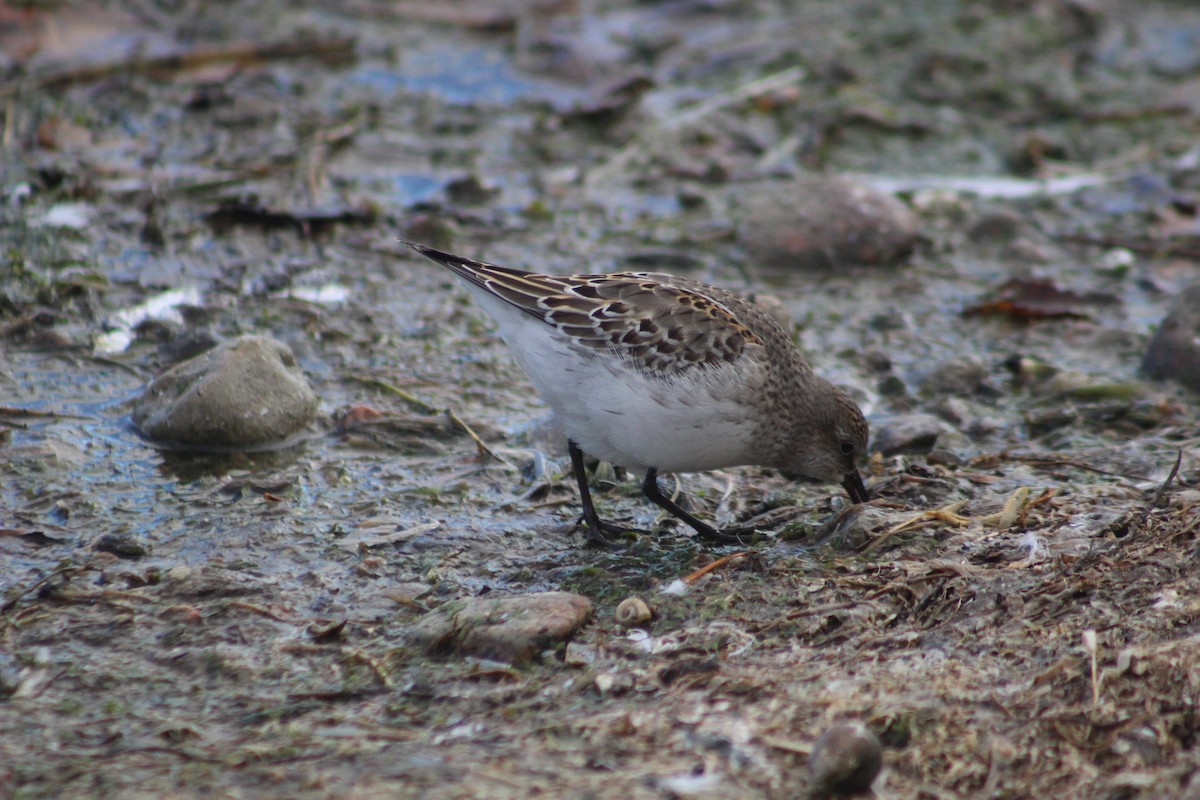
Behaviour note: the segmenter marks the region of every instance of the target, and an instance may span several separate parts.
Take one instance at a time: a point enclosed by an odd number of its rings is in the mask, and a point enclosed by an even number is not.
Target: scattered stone
[[[891,398],[904,398],[908,396],[908,391],[907,386],[902,378],[894,374],[888,374],[881,377],[876,385],[876,390],[881,396]]]
[[[769,267],[795,269],[825,269],[850,263],[890,265],[907,258],[914,248],[917,231],[917,218],[900,200],[861,184],[841,177],[807,176],[793,181],[764,188],[744,200],[738,238],[756,263]]]
[[[601,695],[618,695],[626,693],[634,689],[636,682],[633,676],[628,673],[599,673],[594,678],[592,683]]]
[[[470,174],[450,180],[445,187],[446,195],[451,202],[464,205],[482,205],[500,193],[500,188],[493,186],[485,185],[477,175]]]
[[[595,647],[574,642],[570,642],[566,647],[564,654],[564,663],[568,666],[578,668],[591,667],[599,661],[599,653]]]
[[[966,427],[972,415],[967,403],[958,397],[944,397],[932,405],[929,409],[937,416],[953,425],[960,427]]]
[[[876,422],[871,451],[881,453],[886,456],[902,453],[927,453],[934,448],[940,435],[947,430],[945,424],[934,415],[917,413],[898,416]]]
[[[586,597],[566,592],[545,592],[534,594],[500,597],[484,596],[449,602],[420,619],[409,633],[410,642],[433,653],[452,653],[513,663],[529,662],[539,657],[543,651],[570,640],[574,634],[593,614],[593,605]]]
[[[141,558],[149,554],[149,549],[142,538],[129,533],[106,533],[97,537],[93,544],[93,550],[110,553],[120,558],[133,559]]]
[[[450,249],[456,236],[456,232],[453,226],[440,215],[418,214],[410,219],[404,229],[405,238],[409,240],[442,250]]]
[[[635,597],[623,599],[615,611],[615,619],[618,624],[627,628],[636,628],[644,626],[651,621],[653,614],[650,608],[641,598]]]
[[[886,353],[880,350],[869,350],[863,354],[863,361],[867,368],[874,372],[885,373],[891,372],[893,368],[893,363],[890,356]]]
[[[961,457],[956,453],[950,450],[942,448],[935,448],[928,453],[926,457],[926,463],[932,466],[959,467],[967,464],[966,460]]]
[[[836,724],[825,731],[817,740],[809,757],[808,770],[814,789],[820,792],[844,795],[860,794],[867,791],[881,770],[882,764],[882,747],[877,737],[861,722],[853,721]]]
[[[314,418],[319,403],[289,347],[275,340],[257,335],[237,338],[171,368],[151,382],[134,406],[133,422],[148,438],[169,446],[200,450],[213,449],[262,448],[281,443],[299,431]]]
[[[1023,224],[1023,217],[1016,212],[1008,209],[1003,209],[984,214],[970,227],[968,234],[970,239],[975,242],[1005,242],[1014,238]]]
[[[1031,436],[1036,437],[1042,436],[1053,431],[1076,423],[1081,418],[1078,410],[1068,404],[1059,404],[1051,406],[1033,409],[1025,414],[1023,418]]]
[[[964,356],[936,364],[924,377],[920,387],[923,394],[931,397],[948,396],[959,397],[976,393],[980,388],[988,376],[988,369],[977,359]]]
[[[1150,344],[1141,367],[1147,375],[1156,379],[1172,378],[1194,391],[1200,391],[1200,282],[1190,286],[1183,291],[1162,323]]]

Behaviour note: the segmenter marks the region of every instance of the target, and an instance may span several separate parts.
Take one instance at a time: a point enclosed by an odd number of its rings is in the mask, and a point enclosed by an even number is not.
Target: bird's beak
[[[842,484],[852,501],[857,504],[867,502],[869,499],[866,488],[858,471],[856,470],[845,475]]]

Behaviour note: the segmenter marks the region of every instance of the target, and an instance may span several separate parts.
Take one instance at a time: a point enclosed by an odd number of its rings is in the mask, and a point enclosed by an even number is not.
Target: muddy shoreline
[[[1185,286],[1195,283],[1200,12],[1181,2],[922,2],[886,9],[866,1],[845,3],[360,4],[342,7],[242,3],[190,12],[106,4],[3,12],[0,52],[0,797],[796,797],[805,791],[807,751],[833,722],[860,719],[885,746],[877,797],[1190,797],[1198,792],[1196,746],[1200,394],[1140,370],[1153,335]],[[514,267],[556,272],[663,269],[754,295],[788,323],[818,372],[849,388],[868,413],[878,446],[867,473],[877,500],[849,511],[836,491],[751,468],[677,477],[681,498],[721,523],[761,522],[771,533],[699,577],[696,572],[742,549],[705,547],[639,497],[637,481],[598,464],[592,485],[604,514],[656,532],[613,554],[586,547],[564,443],[488,320],[453,279],[405,250],[398,236]],[[194,455],[156,451],[129,425],[135,397],[184,354],[252,333],[285,343],[321,402],[312,431],[300,445],[270,453]],[[838,249],[836,266],[779,267],[757,246],[788,247],[792,222],[761,223],[772,204],[794,213],[827,205],[798,192],[812,176],[847,176],[912,215],[912,247]],[[478,602],[571,592],[592,606],[577,632],[526,657],[459,649],[412,635],[422,622]],[[615,613],[632,596],[649,606],[650,621],[626,628]],[[844,244],[841,217],[814,230]]]

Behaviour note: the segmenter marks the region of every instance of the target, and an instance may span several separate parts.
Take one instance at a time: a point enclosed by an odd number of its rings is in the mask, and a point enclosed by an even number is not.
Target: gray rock
[[[171,368],[151,382],[134,406],[133,422],[147,437],[166,445],[191,449],[214,449],[263,448],[283,442],[306,426],[316,414],[318,401],[289,347],[275,340],[257,336],[248,336],[229,341]]]
[[[902,453],[928,453],[933,449],[940,435],[947,430],[947,426],[937,417],[927,414],[909,414],[894,417],[874,423],[875,432],[871,445],[871,452],[879,452],[886,456]]]
[[[969,427],[969,422],[972,418],[971,410],[965,401],[958,397],[943,397],[929,408],[935,415],[953,425],[963,428]]]
[[[849,263],[872,264],[890,264],[905,259],[912,252],[916,239],[917,219],[907,206],[895,198],[848,179],[823,176],[807,176],[786,183],[773,185],[752,194],[744,200],[738,238],[754,261],[761,265],[778,268],[825,269]]]
[[[130,533],[110,533],[101,534],[93,542],[92,547],[97,551],[110,553],[121,558],[136,559],[149,555],[150,549],[142,538]]]
[[[942,362],[934,366],[921,380],[920,387],[922,393],[929,397],[948,396],[958,397],[975,394],[988,377],[988,369],[977,359],[970,356],[964,356]]]
[[[1177,300],[1157,331],[1145,355],[1142,366],[1144,372],[1152,378],[1161,379],[1173,378],[1192,390],[1200,391],[1200,282],[1185,289]]]
[[[408,635],[409,642],[435,654],[455,653],[511,663],[524,663],[535,659],[545,650],[568,640],[593,614],[593,605],[586,597],[566,592],[546,592],[524,595],[501,597],[486,596],[448,602],[419,620]]]
[[[970,227],[968,234],[971,240],[975,242],[1006,242],[1014,238],[1020,230],[1023,222],[1023,217],[1015,211],[1008,209],[1003,209],[984,214]]]
[[[819,792],[842,795],[858,794],[867,791],[882,768],[882,746],[877,737],[860,721],[838,723],[826,730],[814,744],[808,763],[808,770],[813,787]]]

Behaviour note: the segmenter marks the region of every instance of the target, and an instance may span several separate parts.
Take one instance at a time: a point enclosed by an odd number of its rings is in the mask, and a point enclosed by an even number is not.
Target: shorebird
[[[781,326],[757,304],[730,291],[671,274],[642,272],[568,275],[539,274],[468,259],[409,242],[404,243],[457,275],[497,324],[498,331],[565,432],[589,536],[600,545],[630,529],[600,520],[592,500],[584,467],[584,452],[642,476],[643,495],[708,539],[738,541],[743,529],[718,530],[685,510],[663,493],[656,480],[659,472],[695,472],[742,465],[759,465],[778,468],[786,476],[841,482],[853,502],[865,502],[868,495],[856,465],[867,450],[868,426],[859,408],[844,391],[816,374]]]

